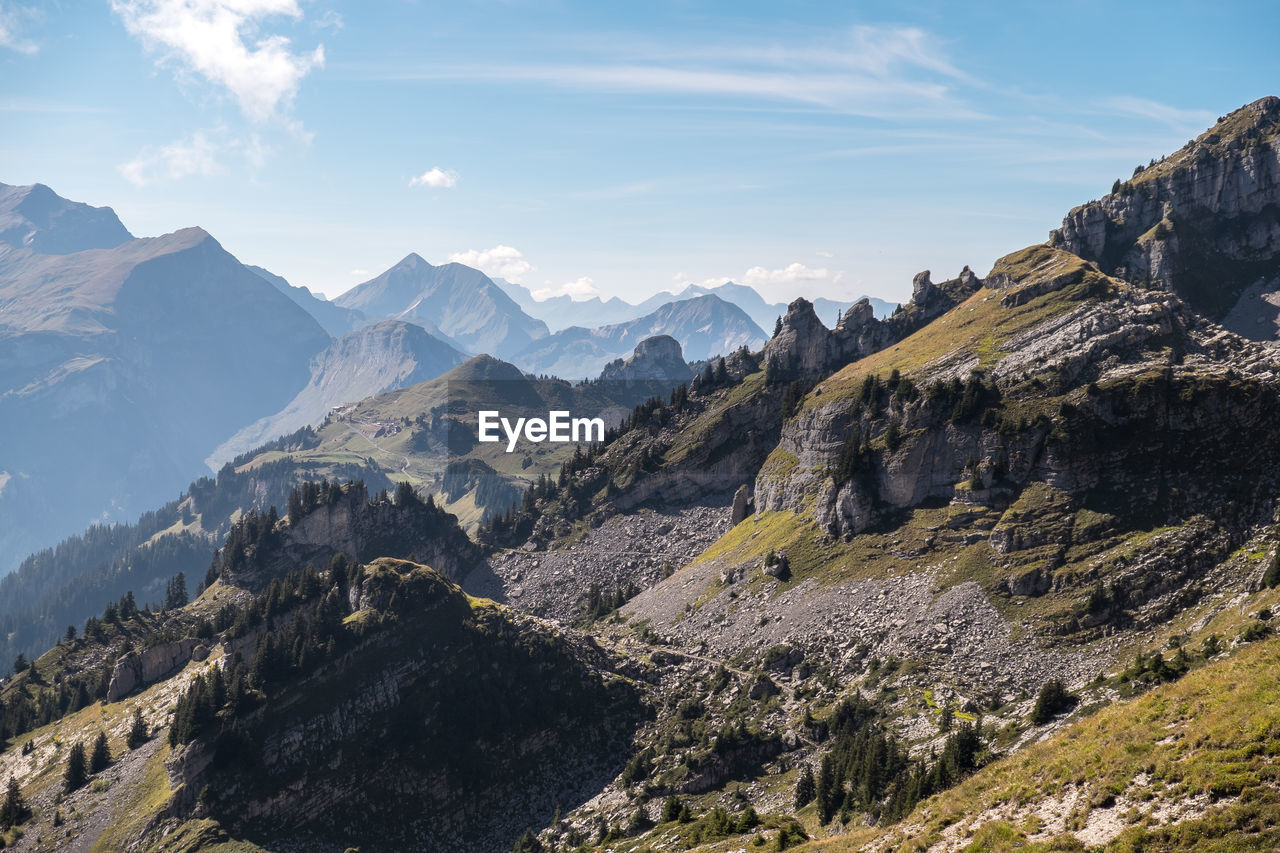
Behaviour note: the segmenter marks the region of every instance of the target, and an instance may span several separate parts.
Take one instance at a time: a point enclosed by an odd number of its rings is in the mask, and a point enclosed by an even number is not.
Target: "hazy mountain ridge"
[[[548,334],[545,324],[526,315],[514,301],[480,271],[455,263],[433,266],[416,254],[410,254],[382,274],[345,292],[334,301],[336,305],[361,311],[369,319],[399,319],[418,324],[431,331],[437,328],[472,353],[487,353],[502,358],[508,357]]]
[[[51,255],[20,248],[2,253],[0,264],[0,418],[6,437],[0,469],[10,475],[0,495],[0,536],[8,569],[23,555],[84,528],[89,521],[130,519],[190,481],[209,449],[247,422],[281,407],[306,383],[306,363],[330,338],[308,314],[236,260],[202,229],[190,228],[157,238],[127,240],[115,247]]]
[[[287,296],[309,314],[334,338],[339,338],[355,330],[368,322],[361,312],[341,307],[328,300],[314,294],[307,287],[293,285],[283,278],[261,267],[246,264],[248,269],[258,274]]]
[[[741,347],[758,348],[768,337],[741,309],[714,296],[702,296],[691,300],[666,303],[652,313],[628,322],[588,329],[573,327],[560,331],[514,355],[512,360],[530,372],[575,378],[595,377],[611,361],[627,357],[642,340],[659,335],[668,335],[681,343],[685,360],[696,361],[728,354]]]
[[[552,332],[558,332],[573,326],[588,328],[624,323],[647,315],[669,303],[689,300],[706,295],[714,295],[742,309],[759,328],[771,330],[776,319],[786,313],[787,303],[768,304],[754,288],[729,281],[717,286],[689,285],[679,292],[659,292],[634,305],[615,296],[605,300],[597,296],[582,300],[575,300],[566,295],[537,299],[526,286],[494,278],[495,283],[514,299],[526,313],[547,323]],[[840,316],[858,300],[840,301],[819,297],[813,301],[820,317]],[[877,317],[884,318],[892,314],[898,304],[868,297]]]
[[[380,393],[431,380],[463,362],[466,356],[416,325],[397,320],[385,320],[344,335],[311,360],[311,380],[285,408],[242,429],[216,449],[205,462],[211,470],[216,470],[227,461],[272,439],[321,422],[336,406],[357,402]]]

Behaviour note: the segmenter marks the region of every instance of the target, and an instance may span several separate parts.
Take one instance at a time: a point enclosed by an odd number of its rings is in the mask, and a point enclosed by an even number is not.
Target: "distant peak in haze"
[[[85,250],[114,248],[134,238],[110,207],[97,207],[63,198],[44,184],[17,186],[0,183],[0,240],[17,248],[26,248],[44,254],[68,254]]]

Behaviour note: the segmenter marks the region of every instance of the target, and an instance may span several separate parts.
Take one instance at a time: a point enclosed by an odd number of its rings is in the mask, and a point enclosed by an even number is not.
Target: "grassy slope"
[[[1078,833],[1113,850],[1280,850],[1280,718],[1280,638],[1250,645],[1134,700],[1113,705],[1041,742],[990,766],[957,787],[921,804],[905,823],[873,838],[877,849],[920,849],[949,837],[952,846],[969,850],[1081,850],[1078,842],[1061,837],[1067,832]],[[868,849],[872,839],[862,832],[855,837],[824,840],[804,848],[836,852]],[[1179,810],[1178,801],[1193,803],[1192,809]]]
[[[444,446],[434,445],[424,450],[414,445],[416,427],[405,427],[404,420],[458,405],[450,396],[460,384],[451,382],[445,377],[369,398],[338,412],[317,429],[320,444],[312,449],[290,452],[268,451],[239,466],[241,471],[284,458],[310,470],[312,478],[329,477],[337,465],[371,465],[385,473],[393,482],[402,480],[435,491],[448,461],[453,458],[472,458],[481,460],[523,489],[541,474],[555,475],[565,460],[572,456],[572,445],[522,442],[522,449],[533,448],[530,452],[505,453],[505,442],[479,444],[464,454],[447,456]],[[483,515],[470,494],[446,505],[468,527],[478,523]],[[475,424],[474,410],[482,406],[471,404],[467,424]]]
[[[1076,308],[1082,301],[1099,298],[1102,286],[1124,287],[1072,254],[1038,244],[999,259],[991,272],[1007,274],[1017,286],[996,291],[986,286],[951,311],[894,345],[850,364],[820,384],[821,393],[808,395],[805,408],[821,407],[857,391],[865,375],[887,376],[895,369],[912,378],[927,377],[931,365],[944,357],[950,362],[963,362],[976,359],[980,368],[988,368],[1005,354],[1004,342],[1058,314]],[[1057,277],[1080,277],[1075,282],[1033,298],[1021,306],[1002,308],[1001,299],[1023,287],[1032,287]]]

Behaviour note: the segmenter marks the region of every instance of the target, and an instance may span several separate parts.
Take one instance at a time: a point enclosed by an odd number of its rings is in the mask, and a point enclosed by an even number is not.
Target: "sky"
[[[912,274],[927,268],[941,281],[968,265],[981,275],[1003,254],[1042,240],[1072,206],[1098,197],[1135,166],[1175,150],[1223,114],[1280,88],[1280,8],[1273,2],[812,2],[648,2],[232,0],[0,0],[0,183],[46,183],[68,198],[113,207],[136,236],[152,236],[199,224],[237,256],[332,298],[415,252],[434,264],[456,260],[526,285],[541,295],[614,296],[637,302],[658,291],[731,280],[755,286],[772,302],[802,296],[908,298]]]

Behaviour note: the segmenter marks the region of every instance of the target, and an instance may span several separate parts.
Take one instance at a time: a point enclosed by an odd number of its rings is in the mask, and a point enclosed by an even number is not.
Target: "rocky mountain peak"
[[[606,366],[599,377],[603,381],[645,381],[656,380],[678,382],[689,380],[691,373],[688,364],[684,361],[682,349],[679,342],[669,335],[656,335],[638,342],[630,359],[613,362]]]
[[[789,304],[778,331],[765,346],[764,353],[765,361],[805,376],[817,375],[824,370],[830,359],[829,345],[831,334],[818,318],[811,302],[803,298],[797,298]]]
[[[1268,295],[1280,291],[1277,263],[1280,258],[1280,99],[1270,97],[1253,102],[1221,118],[1216,125],[1169,156],[1136,168],[1130,180],[1116,180],[1109,195],[1073,209],[1050,237],[1050,243],[1096,263],[1105,274],[1174,291],[1198,311],[1255,340],[1276,338],[1279,310],[1267,309]]]
[[[836,328],[840,331],[862,328],[878,322],[875,316],[873,307],[868,298],[863,297],[846,311]]]
[[[918,305],[924,303],[934,291],[934,286],[931,280],[931,271],[925,270],[913,276],[912,293],[912,302]]]
[[[26,186],[0,185],[0,240],[18,248],[27,248],[43,254],[66,254],[93,249],[115,248],[133,238],[110,207],[95,207],[63,198],[46,185],[38,183]]]

